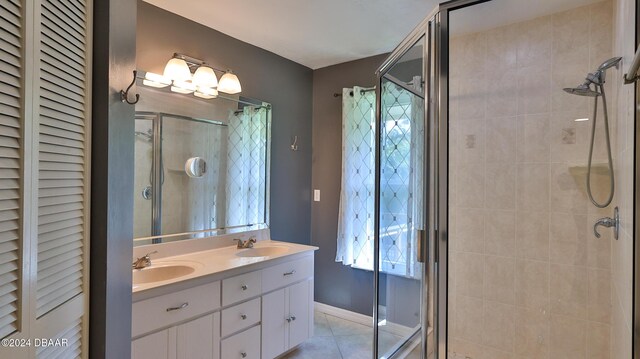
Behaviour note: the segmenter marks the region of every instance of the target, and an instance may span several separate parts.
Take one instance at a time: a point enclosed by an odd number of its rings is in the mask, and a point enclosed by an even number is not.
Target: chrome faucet
[[[619,212],[618,207],[614,207],[614,214],[613,218],[605,217],[598,219],[594,225],[594,234],[596,238],[600,238],[601,236],[598,231],[598,226],[603,226],[608,228],[613,226],[614,233],[614,237],[617,241],[618,238],[619,226],[620,221],[619,216]]]
[[[158,251],[152,251],[154,252],[147,253],[145,256],[137,258],[132,264],[132,268],[135,269],[142,269],[146,267],[151,266],[151,260],[150,255],[158,253]]]
[[[246,241],[241,240],[243,239],[234,239],[234,241],[237,241],[237,249],[240,249],[253,248],[253,247],[256,242],[256,238],[255,237],[251,237]]]

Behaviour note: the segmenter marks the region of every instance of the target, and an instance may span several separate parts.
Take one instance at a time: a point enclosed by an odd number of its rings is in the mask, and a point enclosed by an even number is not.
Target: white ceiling
[[[245,42],[249,43],[314,69],[389,52],[443,0],[246,0],[224,1],[198,0],[143,0],[149,3],[197,22]],[[457,34],[483,30],[498,26],[534,18],[599,1],[595,0],[496,0],[454,12],[452,16],[452,33]]]
[[[224,1],[198,0],[144,0],[149,3],[197,22],[243,41],[267,50],[314,69],[353,60],[389,52],[436,6],[439,0],[246,0]]]

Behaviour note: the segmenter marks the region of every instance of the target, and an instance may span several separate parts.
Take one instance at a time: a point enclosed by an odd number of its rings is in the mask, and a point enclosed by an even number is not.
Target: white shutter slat
[[[48,215],[40,215],[40,225],[55,223],[56,222],[70,220],[82,216],[83,210],[77,210],[75,211],[61,212]]]
[[[23,32],[21,0],[2,0],[0,4],[0,339],[15,332],[18,328],[18,298],[20,278],[19,274],[20,250],[20,239],[22,187],[22,163],[21,156],[23,139],[22,134],[22,81]]]
[[[84,204],[81,202],[74,202],[70,203],[65,203],[48,206],[39,208],[39,215],[42,216],[58,213],[84,209]]]
[[[17,148],[7,147],[0,147],[0,157],[5,158],[15,159],[20,158],[20,153]]]
[[[39,233],[44,234],[55,231],[76,226],[82,226],[83,222],[83,218],[76,218],[54,223],[44,224],[38,226]]]
[[[42,143],[40,147],[40,151],[48,153],[55,153],[68,155],[79,156],[84,156],[84,151],[81,149],[69,147],[59,146],[55,146],[50,144],[44,143]]]
[[[39,242],[44,246],[48,242],[55,243],[51,246],[55,246],[55,244],[60,238],[77,234],[82,233],[82,228],[76,226],[72,226],[74,227],[66,228],[52,232],[41,235]]]
[[[20,119],[15,117],[10,116],[3,113],[0,113],[0,125],[8,127],[16,128],[20,128]]]
[[[78,232],[80,233],[73,233],[70,235],[64,237],[59,241],[53,241],[45,242],[41,243],[42,251],[47,251],[55,248],[58,246],[63,246],[78,240],[82,239],[82,233]]]
[[[37,348],[36,353],[37,358],[42,359],[59,359],[76,358],[80,357],[82,350],[81,346],[82,324],[82,320],[76,320],[71,323],[69,327],[66,328],[56,335],[54,339],[63,338],[67,339],[67,346],[41,346]]]
[[[71,195],[73,196],[56,197],[46,198],[42,198],[40,201],[40,208],[62,204],[69,203],[78,202],[82,202],[84,196],[80,195]]]

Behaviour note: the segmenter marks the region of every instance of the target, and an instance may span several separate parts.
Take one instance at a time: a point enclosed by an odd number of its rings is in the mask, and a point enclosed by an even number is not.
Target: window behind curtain
[[[415,217],[421,217],[418,213],[422,197],[421,184],[414,179],[422,170],[421,146],[417,142],[423,135],[422,129],[417,127],[422,125],[422,121],[411,121],[412,116],[418,116],[421,108],[407,91],[387,82],[384,92],[382,124],[381,185],[380,256],[381,272],[412,277],[416,275],[415,232]],[[342,184],[339,215],[337,261],[355,268],[373,270],[375,152],[375,93],[358,87],[343,89],[343,131]],[[421,151],[411,151],[418,147]]]

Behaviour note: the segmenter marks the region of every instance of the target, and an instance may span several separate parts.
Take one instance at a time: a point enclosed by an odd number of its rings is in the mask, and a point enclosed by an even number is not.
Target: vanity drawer
[[[280,264],[263,270],[263,275],[262,279],[263,287],[263,292],[265,293],[275,289],[283,287],[303,279],[313,276],[314,265],[313,262],[313,256],[309,256],[297,260]]]
[[[210,312],[220,307],[220,281],[211,283],[148,299],[133,303],[132,314],[132,336],[135,337],[165,327],[171,326],[172,324]]]
[[[221,358],[228,359],[260,359],[261,335],[260,325],[259,325],[252,328],[232,336],[221,341]]]
[[[222,305],[225,306],[230,305],[261,294],[261,275],[260,271],[256,271],[225,279],[222,282]]]
[[[222,311],[221,317],[222,329],[221,336],[223,337],[251,326],[260,322],[261,305],[260,298],[256,298],[256,299],[227,308]]]

